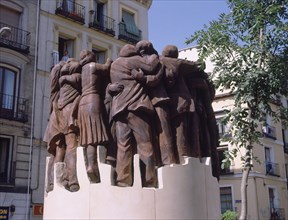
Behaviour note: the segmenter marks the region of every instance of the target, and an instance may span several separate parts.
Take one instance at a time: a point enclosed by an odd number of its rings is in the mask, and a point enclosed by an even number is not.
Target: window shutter
[[[0,9],[0,22],[10,25],[17,28],[19,27],[19,23],[20,13],[17,11],[4,7],[1,6]]]
[[[130,13],[125,11],[122,11],[122,17],[124,24],[125,22],[126,30],[127,32],[136,36],[139,36],[139,30],[136,25],[135,23],[133,14]]]

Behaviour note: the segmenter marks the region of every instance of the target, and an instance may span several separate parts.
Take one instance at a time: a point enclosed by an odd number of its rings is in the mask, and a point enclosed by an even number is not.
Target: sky
[[[162,50],[165,46],[169,44],[176,45],[179,50],[193,46],[195,46],[195,43],[187,45],[185,43],[186,39],[190,37],[195,31],[202,29],[205,24],[209,24],[209,22],[218,18],[221,13],[225,13],[229,12],[226,0],[153,0],[152,6],[150,8],[148,14],[148,25],[149,39],[153,44],[154,48],[161,54]]]

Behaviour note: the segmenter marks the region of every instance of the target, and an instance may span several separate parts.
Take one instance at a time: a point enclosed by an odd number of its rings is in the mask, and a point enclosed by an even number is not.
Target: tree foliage
[[[218,20],[212,21],[201,30],[194,33],[186,42],[188,44],[196,41],[199,46],[199,56],[200,60],[204,60],[210,57],[215,65],[213,77],[217,88],[228,89],[234,94],[235,103],[233,109],[227,113],[224,123],[231,123],[230,132],[233,132],[233,139],[229,139],[231,143],[240,147],[245,147],[259,141],[262,134],[257,127],[266,124],[266,112],[276,121],[282,120],[283,124],[287,119],[287,110],[281,106],[276,111],[271,108],[271,102],[278,101],[278,96],[282,95],[287,96],[288,92],[288,86],[287,82],[288,76],[288,14],[287,9],[288,5],[288,1],[270,0],[229,0],[228,3],[231,12],[227,14],[221,14]]]
[[[281,121],[282,125],[287,125],[288,117],[288,111],[277,98],[288,95],[288,4],[288,0],[227,0],[230,12],[226,14],[221,14],[217,20],[212,21],[201,30],[194,33],[185,43],[189,44],[196,41],[199,49],[199,57],[200,61],[205,61],[208,57],[213,61],[215,66],[212,76],[214,82],[217,88],[223,91],[228,91],[234,95],[234,104],[233,108],[228,110],[223,122],[230,125],[230,132],[234,138],[227,140],[236,148],[226,153],[226,159],[223,160],[227,164],[237,156],[241,148],[245,148],[245,155],[242,155],[243,163],[243,173],[241,187],[241,194],[242,206],[240,219],[246,219],[247,215],[247,190],[248,176],[252,166],[252,151],[254,143],[259,143],[262,136],[261,128],[266,125],[266,114],[269,114],[275,122]],[[279,105],[277,108],[272,108],[272,103]]]

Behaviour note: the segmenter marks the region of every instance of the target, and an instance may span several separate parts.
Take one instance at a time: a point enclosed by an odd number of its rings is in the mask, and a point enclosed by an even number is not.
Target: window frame
[[[267,185],[267,188],[268,202],[270,210],[271,211],[273,211],[273,209],[278,209],[279,207],[279,199],[278,194],[277,187],[272,185]],[[273,206],[275,207],[271,207],[270,192],[269,190],[273,190],[273,196],[274,194],[273,202]]]
[[[220,160],[221,159],[219,151],[220,152],[222,153],[223,151],[223,160],[224,158],[224,151],[228,151],[229,150],[229,146],[227,145],[224,145],[217,147],[217,151],[219,156],[220,171],[220,175],[229,175],[233,174],[233,171],[231,167],[232,165],[231,163],[229,168],[225,168],[223,169],[221,168],[222,160]]]
[[[230,188],[231,190],[231,204],[232,208],[231,206],[232,210],[230,211],[234,211],[235,207],[234,200],[234,192],[233,185],[220,185],[219,187],[220,205],[220,209],[221,213],[223,213],[231,209],[226,209],[226,210],[222,212],[222,208],[221,193],[221,188]]]
[[[98,63],[103,64],[105,63],[107,58],[106,59],[107,55],[107,51],[102,49],[100,49],[97,47],[92,47],[92,51],[95,55],[96,61]],[[101,61],[100,63],[98,58],[100,54],[104,54],[104,58],[102,62]]]
[[[0,135],[0,148],[1,146],[1,139],[7,139],[9,140],[9,144],[8,149],[9,150],[8,154],[9,154],[6,162],[7,166],[5,173],[7,173],[7,176],[5,181],[2,181],[2,179],[0,179],[0,184],[7,185],[11,185],[13,182],[14,177],[13,166],[13,151],[14,141],[14,137],[12,136],[1,134]]]
[[[61,61],[64,55],[64,51],[67,50],[69,58],[73,58],[74,57],[75,47],[75,39],[61,35],[62,34],[59,34],[58,39],[58,50],[59,56],[58,54],[59,61]],[[70,44],[71,45],[71,49],[69,49],[67,48],[67,44]],[[63,42],[63,46],[60,46],[60,44],[62,44]],[[65,47],[65,42],[66,44],[66,50]]]
[[[3,95],[10,95],[8,94],[4,94],[3,91],[3,87],[5,80],[0,79],[0,81],[2,84],[0,86],[0,107],[1,111],[4,111],[10,114],[12,114],[14,115],[16,109],[18,108],[17,103],[17,96],[19,99],[19,93],[20,75],[20,70],[10,65],[4,63],[0,63],[0,68],[7,69],[12,72],[13,72],[15,77],[14,78],[14,89],[13,94],[12,96],[14,100],[13,101],[13,105],[12,109],[8,109],[6,110],[4,107],[2,110],[2,101]],[[4,74],[4,71],[3,72]]]
[[[216,122],[219,134],[219,136],[220,138],[226,135],[228,137],[230,137],[230,135],[228,135],[229,127],[228,125],[224,125],[221,121],[223,120],[224,116],[220,117],[218,117],[216,118]]]

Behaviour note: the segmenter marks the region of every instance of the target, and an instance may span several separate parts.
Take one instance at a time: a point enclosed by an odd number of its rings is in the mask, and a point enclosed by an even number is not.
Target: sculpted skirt
[[[106,123],[103,113],[103,104],[102,104],[97,96],[94,96],[91,101],[91,97],[89,98],[89,102],[84,99],[80,100],[79,108],[78,113],[78,121],[80,133],[79,143],[81,146],[92,145],[96,145],[107,144],[108,140],[107,130]],[[89,94],[91,95],[86,95],[89,96],[93,96],[96,94]]]

